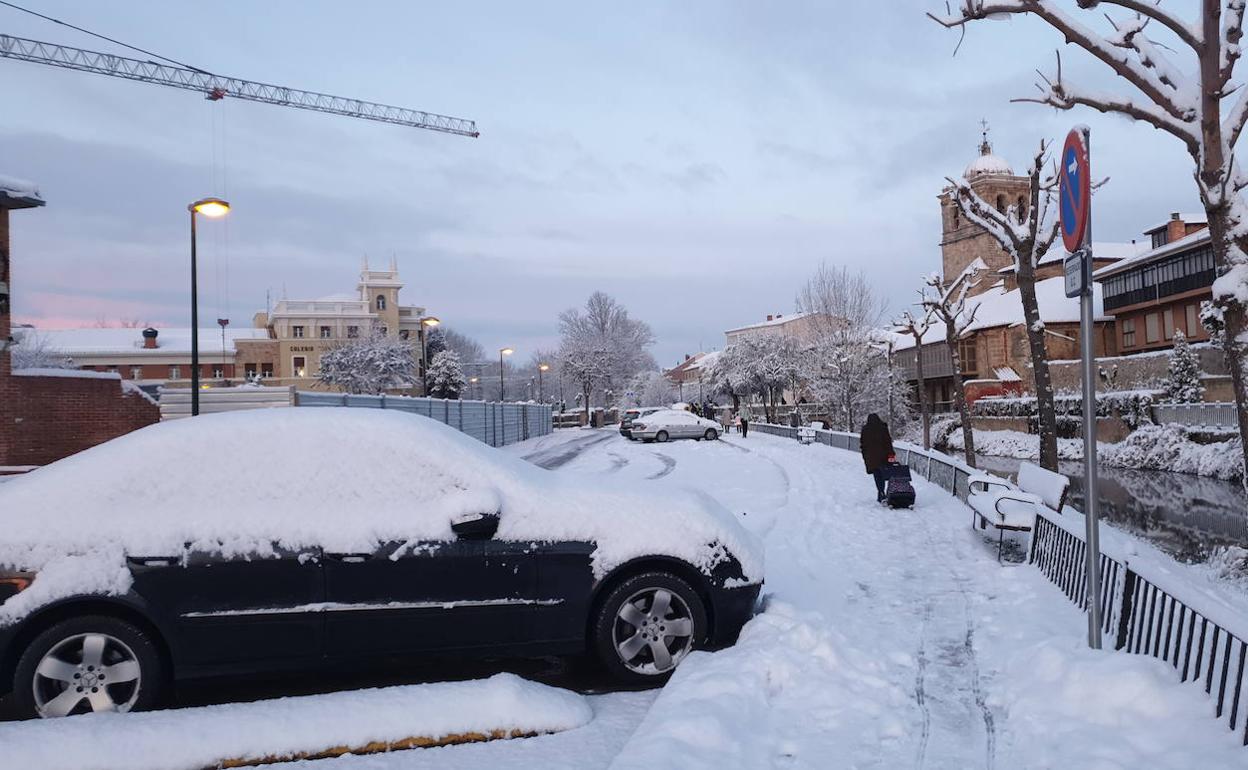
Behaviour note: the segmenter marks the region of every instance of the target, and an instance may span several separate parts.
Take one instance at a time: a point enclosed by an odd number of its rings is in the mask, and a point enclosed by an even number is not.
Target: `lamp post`
[[[198,325],[197,280],[197,213],[209,218],[221,218],[231,209],[229,203],[219,198],[210,197],[198,200],[188,205],[191,222],[191,373],[191,413],[193,417],[199,414],[199,378]]]
[[[500,367],[500,396],[499,401],[501,402],[505,401],[504,356],[510,355],[515,351],[511,348],[505,347],[500,349],[499,355]]]
[[[546,371],[550,368],[548,364],[544,363],[540,363],[538,366],[539,402],[544,404],[544,397],[543,374]]]
[[[226,353],[226,328],[229,323],[229,318],[218,318],[216,323],[221,327],[222,337],[222,346],[221,365],[222,377],[225,377]]]
[[[479,382],[479,377],[475,376],[469,378],[470,388],[470,397],[471,399],[472,386],[476,386]]]
[[[421,360],[422,382],[423,395],[429,397],[428,376],[427,343],[427,328],[433,328],[440,324],[440,319],[430,316],[419,319],[420,326],[419,330],[421,343]]]

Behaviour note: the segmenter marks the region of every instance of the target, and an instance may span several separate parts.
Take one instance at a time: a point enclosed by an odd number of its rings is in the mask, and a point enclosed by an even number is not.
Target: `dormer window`
[[[1004,195],[998,194],[996,197],[996,207],[999,213],[1005,214],[1006,204],[1006,200]]]
[[[385,296],[379,294],[376,298],[375,304],[376,310],[380,311],[384,311],[386,308],[386,300]]]

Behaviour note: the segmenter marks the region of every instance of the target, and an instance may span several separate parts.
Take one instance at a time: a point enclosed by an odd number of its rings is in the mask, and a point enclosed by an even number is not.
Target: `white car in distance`
[[[714,440],[719,437],[721,426],[714,421],[700,417],[688,411],[672,409],[664,409],[645,416],[633,422],[630,430],[632,438],[648,442],[654,441],[662,443],[671,440],[683,438]]]

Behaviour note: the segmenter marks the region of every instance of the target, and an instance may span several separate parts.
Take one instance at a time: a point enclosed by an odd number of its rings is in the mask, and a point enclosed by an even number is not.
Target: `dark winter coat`
[[[860,447],[867,473],[872,473],[887,464],[889,456],[894,453],[891,436],[887,426],[876,413],[871,413],[861,431],[860,438]]]

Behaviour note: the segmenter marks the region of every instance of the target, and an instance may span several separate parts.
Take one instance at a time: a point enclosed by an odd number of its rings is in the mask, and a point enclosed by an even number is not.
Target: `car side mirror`
[[[481,513],[479,514],[469,514],[452,520],[452,530],[460,539],[473,540],[491,539],[497,531],[499,522],[499,513]]]

